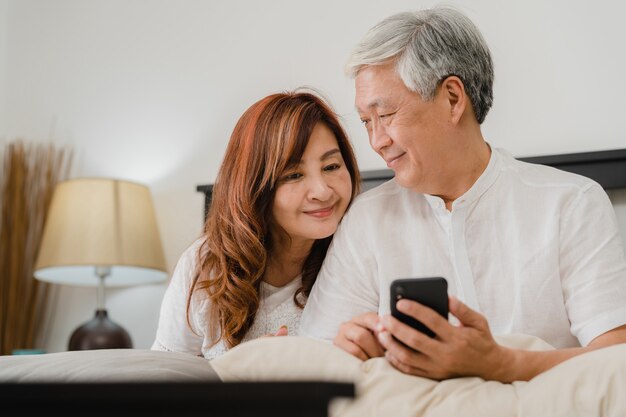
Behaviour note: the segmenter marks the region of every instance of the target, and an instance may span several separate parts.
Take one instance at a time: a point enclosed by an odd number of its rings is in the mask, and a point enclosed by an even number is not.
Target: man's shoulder
[[[426,217],[418,214],[428,209],[428,204],[424,195],[403,187],[393,179],[384,184],[360,194],[349,208],[341,223],[340,228],[343,234],[347,229],[352,237],[360,236],[366,239],[383,230],[388,234],[403,228],[409,223],[422,220]]]
[[[378,186],[363,192],[357,196],[353,203],[353,206],[374,205],[381,205],[388,204],[390,200],[401,200],[405,198],[410,191],[402,187],[392,177],[392,179]]]
[[[569,172],[549,166],[526,162],[516,159],[506,152],[500,150],[503,161],[503,170],[507,179],[513,181],[518,181],[528,187],[551,192],[571,192],[576,193],[583,192],[588,189],[595,186],[599,186],[596,182],[589,178],[581,175]]]

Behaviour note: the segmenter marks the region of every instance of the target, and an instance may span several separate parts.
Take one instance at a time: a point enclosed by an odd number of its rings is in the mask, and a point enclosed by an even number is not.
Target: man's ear
[[[456,76],[449,76],[443,80],[440,87],[441,91],[449,106],[451,121],[455,124],[459,123],[469,103],[469,99],[466,94],[462,80]]]

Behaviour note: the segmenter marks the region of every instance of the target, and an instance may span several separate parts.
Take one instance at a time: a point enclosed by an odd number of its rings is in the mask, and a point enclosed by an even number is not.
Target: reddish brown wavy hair
[[[259,289],[272,248],[270,229],[272,222],[272,205],[278,180],[287,168],[301,159],[315,125],[322,122],[334,133],[346,167],[351,175],[352,199],[359,191],[360,178],[355,156],[346,134],[333,110],[319,97],[307,92],[291,92],[271,95],[253,104],[240,118],[231,136],[222,165],[213,188],[212,202],[205,226],[204,241],[198,252],[198,265],[187,304],[188,316],[193,291],[205,291],[211,302],[209,333],[214,344],[221,340],[230,348],[239,344],[253,323],[259,306]],[[298,295],[308,297],[333,236],[316,241],[303,265],[302,284],[294,296],[294,302],[302,308]]]

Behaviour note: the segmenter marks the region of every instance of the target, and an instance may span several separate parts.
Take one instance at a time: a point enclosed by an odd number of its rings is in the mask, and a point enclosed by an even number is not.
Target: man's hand
[[[599,336],[585,347],[540,351],[528,351],[508,348],[498,345],[492,337],[486,318],[477,312],[471,309],[454,297],[450,297],[449,304],[450,313],[459,319],[460,325],[455,327],[430,308],[406,299],[398,302],[397,307],[403,313],[413,317],[423,323],[435,333],[436,337],[432,338],[402,323],[389,315],[382,317],[378,326],[378,338],[386,351],[386,357],[393,366],[405,373],[439,380],[463,376],[477,376],[487,380],[495,380],[506,383],[518,380],[526,381],[547,370],[571,358],[586,352],[620,343],[626,343],[626,325],[611,330]]]
[[[366,360],[375,357],[380,357],[384,355],[384,350],[377,338],[377,329],[379,318],[376,313],[365,313],[355,317],[351,321],[343,323],[340,327],[337,335],[334,340],[334,344],[344,350],[362,360]]]
[[[461,326],[454,326],[432,309],[410,300],[405,299],[398,302],[397,307],[399,311],[420,321],[435,333],[436,337],[432,338],[408,326],[389,315],[383,317],[378,328],[379,332],[378,337],[383,347],[387,350],[386,357],[393,366],[405,373],[439,380],[463,376],[479,376],[485,379],[504,380],[506,372],[505,368],[515,359],[512,351],[497,344],[491,334],[486,318],[477,312],[471,309],[454,297],[450,297],[449,305],[450,313],[459,319]]]

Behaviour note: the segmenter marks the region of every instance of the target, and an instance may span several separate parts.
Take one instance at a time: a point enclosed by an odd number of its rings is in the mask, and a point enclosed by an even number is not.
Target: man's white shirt
[[[548,167],[520,162],[503,151],[494,149],[487,168],[472,187],[453,203],[452,210],[448,212],[442,199],[405,189],[392,180],[358,197],[343,220],[335,236],[302,316],[300,334],[325,339],[333,339],[342,323],[364,312],[389,313],[389,285],[394,279],[403,278],[441,276],[447,279],[450,293],[485,315],[494,334],[524,333],[538,336],[558,348],[586,345],[598,335],[626,323],[626,257],[611,204],[602,187],[587,178]]]

